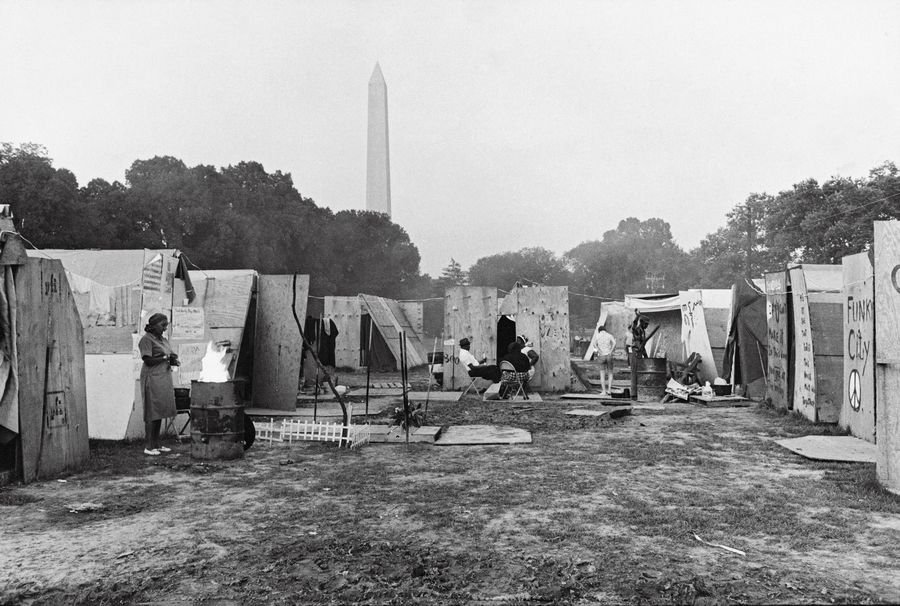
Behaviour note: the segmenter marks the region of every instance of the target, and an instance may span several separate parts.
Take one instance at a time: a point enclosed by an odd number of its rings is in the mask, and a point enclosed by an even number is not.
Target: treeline
[[[201,165],[190,167],[170,156],[135,161],[126,172],[125,184],[96,179],[80,187],[71,171],[55,167],[41,146],[1,144],[0,149],[0,203],[11,204],[20,232],[37,248],[179,248],[193,264],[204,269],[252,268],[264,273],[309,273],[312,294],[352,295],[363,292],[399,299],[440,297],[448,284],[469,284],[509,290],[516,282],[569,286],[572,318],[596,318],[602,299],[621,299],[625,293],[667,292],[696,287],[728,287],[740,276],[757,277],[791,263],[839,263],[842,256],[871,249],[874,220],[900,219],[900,175],[894,163],[884,163],[862,179],[833,178],[821,184],[809,179],[775,195],[753,194],[732,209],[724,226],[706,237],[697,248],[686,252],[674,242],[669,224],[660,218],[626,218],[596,240],[583,242],[560,255],[537,246],[481,258],[466,270],[452,259],[437,278],[420,274],[418,250],[404,230],[382,214],[359,211],[333,212],[300,195],[289,174],[267,172],[259,162],[244,162],[223,168]]]
[[[267,274],[303,273],[311,276],[311,294],[356,294],[362,292],[397,298],[414,298],[430,291],[430,280],[419,275],[420,254],[406,232],[383,214],[360,211],[333,212],[300,195],[289,174],[266,172],[260,163],[244,162],[223,168],[201,165],[189,168],[181,160],[167,156],[135,161],[126,172],[126,183],[94,179],[80,188],[72,171],[55,167],[41,146],[1,144],[0,149],[0,203],[11,205],[18,231],[37,248],[178,248],[197,267],[208,269],[252,268]]]

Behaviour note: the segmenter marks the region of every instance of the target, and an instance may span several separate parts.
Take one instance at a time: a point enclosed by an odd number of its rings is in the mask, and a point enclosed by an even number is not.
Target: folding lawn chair
[[[476,383],[479,377],[471,377],[471,381],[462,393],[461,397],[472,391],[478,396],[479,391]]]
[[[529,399],[525,389],[525,385],[527,373],[519,373],[509,361],[503,360],[500,364],[501,377],[500,388],[500,394],[503,399],[513,399],[520,395],[525,399]]]

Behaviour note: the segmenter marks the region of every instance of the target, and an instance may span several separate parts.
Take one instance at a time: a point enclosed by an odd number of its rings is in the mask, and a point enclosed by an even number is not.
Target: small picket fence
[[[340,447],[347,445],[350,449],[359,447],[369,442],[371,438],[371,430],[369,425],[358,425],[350,424],[349,427],[339,423],[327,423],[286,419],[278,421],[271,417],[268,421],[255,421],[256,441],[271,443],[275,442],[292,443],[296,441],[315,441],[338,442]],[[347,438],[342,437],[345,428],[347,432]]]

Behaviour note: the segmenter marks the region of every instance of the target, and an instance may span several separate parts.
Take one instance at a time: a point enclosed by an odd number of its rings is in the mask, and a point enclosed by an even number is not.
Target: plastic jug
[[[708,381],[707,381],[701,390],[701,395],[704,397],[713,397],[714,393],[713,389]]]

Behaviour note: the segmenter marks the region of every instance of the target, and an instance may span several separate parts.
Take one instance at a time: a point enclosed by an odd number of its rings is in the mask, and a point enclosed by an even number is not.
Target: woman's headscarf
[[[162,313],[155,313],[151,315],[146,326],[145,327],[145,331],[149,332],[152,327],[159,324],[164,321],[168,322],[168,317]]]

